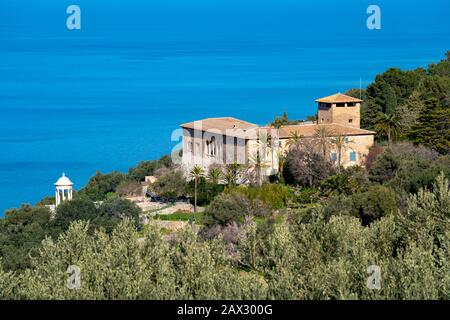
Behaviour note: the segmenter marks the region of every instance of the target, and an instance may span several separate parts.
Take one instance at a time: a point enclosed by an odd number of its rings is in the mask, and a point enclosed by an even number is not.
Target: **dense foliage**
[[[312,143],[308,141],[302,141],[291,147],[286,156],[286,162],[283,173],[284,180],[289,183],[295,183],[310,187],[317,187],[320,183],[320,181],[330,175],[334,169],[332,163],[320,152],[319,152],[311,145]]]
[[[175,200],[182,197],[186,195],[187,188],[187,184],[184,177],[184,173],[178,169],[159,169],[156,173],[157,181],[150,186],[151,190],[158,194],[161,197],[166,200]]]
[[[138,241],[139,235],[130,223],[122,223],[110,234],[101,231],[91,234],[87,222],[76,222],[56,240],[47,238],[32,258],[31,267],[22,273],[0,271],[0,297],[4,299],[177,299],[449,299],[450,292],[450,193],[447,181],[442,174],[434,184],[432,191],[422,190],[416,195],[409,196],[406,208],[383,218],[366,227],[362,226],[357,218],[349,216],[335,216],[325,219],[321,207],[314,211],[307,223],[302,218],[264,228],[258,227],[250,219],[238,229],[238,237],[232,246],[219,237],[209,240],[200,239],[192,229],[188,228],[179,233],[169,242],[165,241],[157,228],[151,227],[142,241]],[[366,269],[374,264],[381,268],[381,287],[378,291],[367,287],[369,275]],[[71,264],[80,267],[80,289],[67,288],[68,275],[66,271]]]
[[[89,181],[85,188],[81,189],[79,193],[82,195],[84,195],[93,201],[98,201],[105,200],[110,193],[114,193],[120,184],[127,180],[127,176],[125,174],[118,172],[114,172],[107,174],[102,174],[101,172],[97,171],[95,175]]]
[[[229,193],[223,193],[216,197],[211,203],[206,210],[204,220],[206,227],[212,227],[216,225],[225,226],[231,223],[243,223],[246,216],[255,216],[266,217],[270,215],[270,211],[267,205],[262,201],[258,199],[251,199],[239,192],[233,192]]]
[[[159,160],[145,161],[140,162],[137,166],[129,169],[128,175],[130,179],[138,181],[144,181],[146,176],[153,176],[158,169],[165,168],[172,168],[172,161],[171,156],[167,155],[160,158]]]
[[[201,178],[198,183],[197,198],[197,204],[200,206],[205,206],[209,204],[212,200],[224,190],[224,186],[217,183],[212,182],[204,178]],[[194,197],[194,181],[190,181],[187,186],[187,192],[192,200]]]
[[[239,193],[251,200],[258,200],[262,202],[269,207],[273,209],[278,209],[286,207],[289,201],[292,197],[292,192],[290,188],[284,185],[280,184],[269,183],[265,183],[259,187],[242,185],[237,187],[227,189],[225,192],[228,193]]]
[[[369,129],[375,129],[380,116],[394,116],[398,118],[402,136],[418,143],[424,144],[443,154],[448,154],[450,150],[449,144],[450,136],[450,68],[449,53],[447,53],[446,58],[437,64],[432,64],[426,69],[420,68],[410,71],[403,71],[399,69],[393,68],[377,76],[374,82],[362,93],[364,101],[361,112],[362,127]],[[359,90],[348,90],[348,94],[359,98],[360,94]]]
[[[0,257],[2,258],[3,266],[8,270],[21,270],[30,266],[30,255],[40,244],[45,237],[51,237],[56,238],[60,234],[68,229],[69,225],[74,221],[90,221],[90,231],[103,229],[107,232],[111,232],[123,219],[129,219],[137,230],[141,228],[140,214],[141,210],[134,204],[127,200],[118,198],[108,200],[97,206],[92,201],[85,197],[76,197],[72,201],[66,202],[59,206],[53,218],[49,209],[45,207],[24,205],[20,208],[7,211],[5,218],[0,220]]]
[[[116,193],[130,195],[135,194],[139,194],[139,183],[145,180],[145,176],[152,176],[156,174],[158,170],[172,168],[172,161],[170,156],[165,156],[158,160],[146,161],[140,162],[137,166],[130,168],[128,174],[126,174],[119,172],[115,172],[104,174],[98,171],[96,173],[89,181],[85,187],[79,191],[80,194],[86,196],[93,201],[100,201],[108,199],[112,194]]]

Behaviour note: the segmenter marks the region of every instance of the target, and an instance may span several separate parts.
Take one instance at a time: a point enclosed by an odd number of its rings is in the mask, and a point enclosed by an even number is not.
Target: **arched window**
[[[215,157],[217,154],[217,145],[216,140],[214,136],[213,136],[208,140],[206,140],[206,155],[211,157]]]
[[[211,139],[211,156],[216,156],[216,147],[217,149],[216,143],[214,135]]]

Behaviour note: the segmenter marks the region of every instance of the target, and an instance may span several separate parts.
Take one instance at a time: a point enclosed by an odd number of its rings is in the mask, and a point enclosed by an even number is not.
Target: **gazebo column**
[[[59,191],[60,190],[56,189],[56,193],[55,195],[56,201],[56,205],[57,207],[60,203]]]

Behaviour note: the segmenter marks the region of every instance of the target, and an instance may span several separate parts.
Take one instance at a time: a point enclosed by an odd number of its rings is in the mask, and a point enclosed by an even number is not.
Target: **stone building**
[[[215,163],[220,165],[234,163],[248,165],[256,161],[256,156],[262,158],[264,163],[264,174],[269,176],[278,172],[278,159],[280,154],[285,154],[293,144],[292,140],[296,137],[313,142],[318,139],[319,131],[326,132],[330,143],[327,153],[331,161],[336,163],[340,157],[342,166],[364,165],[364,160],[374,142],[375,132],[366,130],[360,128],[360,109],[362,100],[338,93],[334,95],[315,100],[318,104],[317,111],[317,122],[283,126],[279,128],[267,126],[262,126],[230,117],[216,118],[210,118],[182,124],[183,134],[183,148],[182,165],[187,173],[196,165],[202,166],[205,170]],[[346,142],[339,152],[331,142],[338,137]]]

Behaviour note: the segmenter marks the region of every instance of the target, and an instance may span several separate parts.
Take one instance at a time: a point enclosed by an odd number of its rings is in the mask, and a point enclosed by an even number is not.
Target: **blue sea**
[[[181,123],[207,117],[232,116],[263,125],[285,110],[290,118],[299,119],[315,113],[314,99],[351,88],[368,85],[376,75],[391,67],[411,69],[439,61],[450,48],[450,4],[447,0],[409,1],[376,1],[381,9],[381,30],[369,30],[366,25],[368,1],[345,0],[341,1],[247,0],[130,0],[126,1],[102,0],[0,0],[0,212],[23,203],[33,203],[48,195],[53,195],[53,184],[64,171],[79,190],[97,170],[106,173],[114,170],[125,171],[141,160],[155,159],[170,152],[179,142],[170,138]],[[81,8],[81,30],[67,30],[67,7],[74,4]]]

